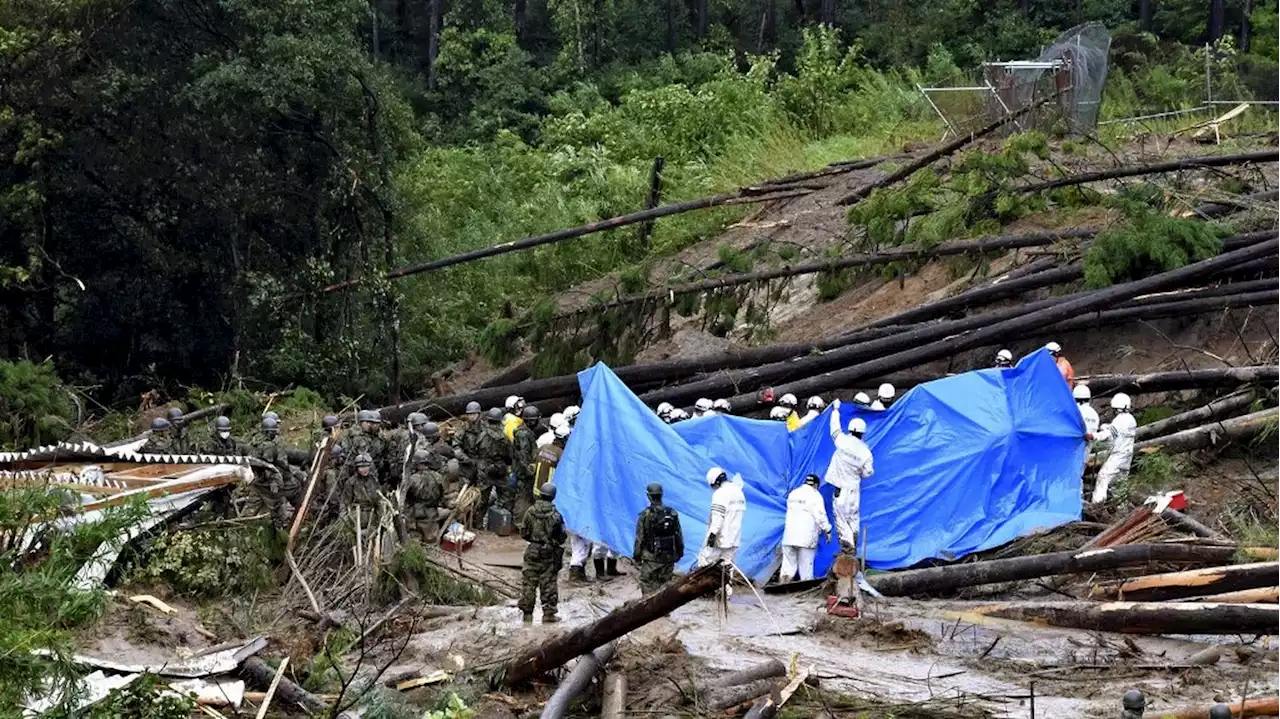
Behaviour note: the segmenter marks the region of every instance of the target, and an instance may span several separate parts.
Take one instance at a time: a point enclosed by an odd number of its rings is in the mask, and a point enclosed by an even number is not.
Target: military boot
[[[597,581],[607,581],[608,579],[605,568],[605,559],[601,558],[593,559],[593,563],[595,570],[595,576]]]
[[[590,583],[590,579],[586,576],[584,564],[579,566],[570,566],[569,579],[572,582],[586,584]]]
[[[618,560],[614,558],[605,559],[606,575],[610,577],[614,577],[627,576],[624,572],[619,571],[618,566]]]
[[[554,623],[558,623],[560,619],[555,611],[544,611],[542,619],[542,623],[547,624]]]

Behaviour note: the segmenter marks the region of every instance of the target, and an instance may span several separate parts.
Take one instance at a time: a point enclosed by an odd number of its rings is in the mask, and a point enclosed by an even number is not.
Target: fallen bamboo
[[[627,682],[626,675],[621,672],[614,672],[606,675],[603,686],[601,713],[601,719],[625,719],[627,704]]]
[[[1172,544],[1134,544],[1111,548],[1063,552],[957,564],[881,574],[867,578],[871,585],[884,595],[893,596],[946,592],[977,585],[1023,580],[1056,575],[1090,572],[1162,562],[1185,564],[1217,564],[1228,561],[1235,552],[1235,547],[1203,546]]]
[[[312,713],[316,713],[329,710],[329,705],[322,698],[307,691],[286,677],[280,676],[276,692],[279,697],[285,701],[298,706]],[[241,665],[241,670],[247,677],[262,686],[270,685],[278,676],[277,671],[260,658],[256,657],[249,657]]]
[[[1280,563],[1269,562],[1212,567],[1171,573],[1150,575],[1094,584],[1088,598],[1116,599],[1126,601],[1168,601],[1209,594],[1218,594],[1274,585],[1280,575]]]
[[[1214,422],[1202,426],[1135,443],[1135,451],[1160,451],[1167,454],[1185,453],[1215,446],[1225,441],[1247,441],[1275,424],[1277,413],[1276,408],[1270,408],[1242,416]]]
[[[1280,604],[1280,586],[1269,586],[1210,595],[1187,597],[1182,601],[1193,602],[1232,603],[1269,604]]]
[[[508,687],[520,685],[565,663],[574,657],[583,655],[634,630],[696,599],[719,589],[721,585],[723,569],[721,563],[717,562],[698,569],[671,583],[656,593],[627,603],[596,621],[550,639],[520,653],[503,664],[496,679],[501,684]]]
[[[570,673],[566,676],[546,703],[540,715],[540,719],[561,719],[568,715],[569,708],[573,701],[585,691],[595,677],[612,659],[616,651],[616,644],[609,643],[583,655]]]
[[[952,154],[975,141],[994,132],[1007,124],[1055,99],[1065,91],[1061,90],[1017,110],[1006,114],[986,126],[952,141],[906,164],[896,171],[876,181],[863,186],[837,200],[838,205],[851,205],[867,197],[875,190],[890,186],[943,158]]]
[[[1064,601],[1060,602],[1013,602],[980,607],[967,612],[971,614],[1087,630],[1142,634],[1275,634],[1280,623],[1280,606],[1260,604],[1226,604],[1179,602],[1166,603]]]
[[[1252,235],[1260,242],[1165,273],[1087,293],[1077,299],[1069,299],[1054,306],[980,328],[964,335],[954,336],[861,363],[813,376],[775,388],[775,392],[805,396],[852,384],[860,379],[912,367],[974,347],[982,346],[1012,337],[1145,294],[1175,287],[1210,273],[1277,252],[1280,248],[1274,231]],[[735,409],[753,407],[760,403],[755,393],[738,395],[729,399]]]
[[[286,656],[281,661],[261,703],[256,714],[255,719],[264,719],[275,694],[282,679],[290,659]]]
[[[1185,158],[1159,163],[1119,167],[1103,171],[1079,174],[1067,177],[1031,184],[1016,188],[1018,192],[1039,192],[1058,188],[1114,179],[1195,169],[1218,167],[1254,163],[1275,163],[1278,159],[1276,151],[1271,149],[1233,155],[1215,155]]]
[[[1280,697],[1272,696],[1261,698],[1244,700],[1228,704],[1232,717],[1260,717],[1275,716],[1280,714]],[[1171,711],[1156,712],[1155,719],[1203,719],[1209,716],[1213,705],[1204,705],[1200,706]]]
[[[1254,400],[1253,394],[1246,391],[1215,399],[1200,407],[1139,427],[1135,438],[1140,441],[1168,435],[1189,428],[1198,426],[1210,421],[1230,417],[1248,408]]]

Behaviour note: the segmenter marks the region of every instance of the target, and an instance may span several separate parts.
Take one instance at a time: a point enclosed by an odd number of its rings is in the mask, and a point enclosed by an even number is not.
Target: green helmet
[[[269,416],[265,416],[261,423],[261,427],[264,432],[269,435],[272,435],[277,433],[279,429],[279,424],[278,419]]]
[[[231,422],[229,418],[225,416],[218,416],[214,422],[214,427],[216,431],[231,431]]]
[[[500,423],[503,421],[504,411],[500,408],[495,407],[488,410],[486,417],[487,421],[491,423]]]
[[[430,452],[420,449],[414,452],[413,459],[413,463],[416,465],[424,465],[429,463],[430,459]]]
[[[407,422],[410,427],[415,427],[425,423],[429,420],[426,415],[420,412],[413,412],[408,415]]]
[[[438,438],[440,433],[438,423],[427,421],[422,424],[419,431],[425,438],[432,440]]]
[[[554,500],[557,490],[553,482],[548,482],[543,484],[540,490],[540,494],[542,498],[548,501]]]
[[[170,423],[167,419],[160,417],[155,417],[151,423],[151,430],[154,432],[167,432],[170,428]]]
[[[176,406],[174,407],[169,407],[166,413],[166,417],[171,424],[180,421],[185,414],[181,408]]]
[[[472,401],[467,403],[464,412],[466,414],[479,414],[483,411],[481,406],[478,402]]]
[[[371,467],[373,463],[371,455],[365,451],[356,456],[355,461],[355,465],[357,468],[362,467]]]
[[[646,492],[649,497],[662,497],[664,492],[663,486],[659,483],[655,482],[647,485]]]

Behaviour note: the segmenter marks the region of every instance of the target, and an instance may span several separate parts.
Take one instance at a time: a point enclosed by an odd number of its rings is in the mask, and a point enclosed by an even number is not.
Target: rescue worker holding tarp
[[[842,549],[855,557],[860,523],[860,487],[862,481],[873,474],[873,457],[869,448],[861,438],[867,429],[865,420],[856,416],[847,424],[848,434],[841,431],[839,413],[840,401],[836,400],[833,404],[829,430],[835,444],[835,450],[826,472],[825,481],[835,487],[837,494],[834,506],[837,529]]]
[[[814,562],[819,535],[824,533],[830,542],[832,528],[827,516],[824,501],[818,490],[820,479],[817,474],[809,474],[802,485],[791,491],[787,498],[787,509],[782,541],[782,560],[779,581],[783,583],[791,582],[798,570],[800,581],[808,581],[814,579]]]
[[[1101,426],[1097,434],[1098,439],[1111,442],[1111,450],[1098,473],[1092,498],[1093,503],[1106,502],[1109,488],[1114,484],[1119,485],[1127,480],[1132,460],[1137,427],[1136,421],[1130,412],[1131,400],[1127,394],[1119,393],[1111,399],[1111,408],[1117,412],[1112,421]]]
[[[679,515],[675,510],[663,504],[663,486],[658,483],[651,483],[647,486],[646,493],[650,503],[638,516],[635,534],[636,538],[632,558],[639,568],[639,582],[642,593],[647,595],[657,591],[672,579],[675,565],[684,555],[684,540]]]
[[[522,588],[518,606],[525,622],[531,622],[535,605],[540,593],[544,623],[557,622],[558,591],[557,576],[563,560],[563,546],[566,536],[563,518],[553,504],[555,493],[555,483],[546,483],[541,489],[541,495],[523,516],[520,525],[521,536],[529,543],[524,552],[522,570]]]
[[[735,477],[735,481],[730,481],[725,470],[717,466],[707,471],[706,480],[713,491],[712,495],[707,537],[697,560],[698,567],[710,565],[719,559],[731,565],[740,544],[742,523],[746,507],[745,497],[740,482],[740,477]]]
[[[1086,440],[1092,440],[1099,430],[1100,420],[1098,413],[1090,404],[1091,392],[1087,384],[1079,383],[1073,389],[1073,395],[1086,430]]]

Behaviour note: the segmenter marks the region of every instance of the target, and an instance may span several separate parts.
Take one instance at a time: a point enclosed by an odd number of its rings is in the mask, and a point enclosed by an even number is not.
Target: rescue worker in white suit
[[[859,417],[852,418],[847,425],[848,433],[841,431],[839,415],[840,400],[835,400],[829,428],[835,445],[835,451],[828,466],[824,480],[836,488],[837,495],[834,502],[835,524],[843,551],[855,555],[860,525],[860,486],[862,481],[873,474],[873,457],[871,451],[862,438],[866,430],[866,421]]]
[[[801,582],[814,579],[814,562],[819,535],[824,533],[830,542],[832,528],[827,516],[823,499],[818,490],[820,479],[817,474],[809,474],[802,485],[788,493],[786,516],[782,541],[782,558],[779,582],[790,583],[798,572]]]
[[[1109,487],[1128,478],[1133,454],[1137,426],[1136,421],[1130,412],[1131,400],[1127,394],[1118,393],[1111,399],[1111,408],[1115,410],[1116,414],[1112,421],[1099,427],[1096,439],[1111,442],[1111,449],[1097,476],[1092,501],[1096,503],[1106,502]]]
[[[1077,383],[1073,389],[1073,394],[1086,429],[1086,439],[1093,439],[1099,430],[1100,420],[1098,413],[1090,404],[1091,392],[1087,384]]]
[[[741,541],[742,523],[746,507],[745,497],[740,483],[742,478],[735,476],[734,481],[730,481],[726,471],[719,467],[714,467],[706,473],[706,481],[713,490],[708,525],[708,532],[704,545],[697,558],[697,567],[705,566],[720,560],[732,564]]]
[[[814,419],[818,417],[825,408],[825,401],[819,396],[813,396],[808,399],[806,404],[807,410],[806,414],[799,419],[798,425],[803,426]]]

